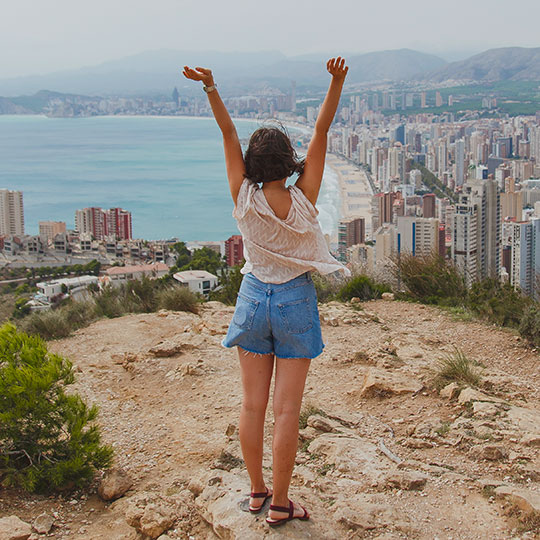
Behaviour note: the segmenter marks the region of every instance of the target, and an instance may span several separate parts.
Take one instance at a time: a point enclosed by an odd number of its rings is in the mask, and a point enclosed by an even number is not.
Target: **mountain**
[[[331,56],[322,54],[288,57],[277,51],[244,53],[204,52],[160,50],[146,52],[94,66],[48,74],[0,80],[0,96],[11,96],[34,93],[44,88],[66,93],[93,95],[120,94],[126,95],[147,94],[169,94],[173,87],[185,87],[183,93],[195,92],[195,85],[188,84],[181,75],[180,70],[184,64],[209,66],[213,69],[217,80],[229,91],[258,89],[269,84],[288,89],[293,79],[299,85],[326,86],[328,79],[323,60]],[[347,56],[351,70],[348,81],[354,83],[382,80],[399,80],[434,71],[444,66],[447,62],[435,56],[407,49],[402,49]]]
[[[434,82],[442,82],[448,80],[470,80],[487,82],[511,80],[515,81],[526,80],[540,80],[540,48],[507,47],[489,50],[473,56],[466,60],[451,63],[432,73],[428,74],[426,78]]]

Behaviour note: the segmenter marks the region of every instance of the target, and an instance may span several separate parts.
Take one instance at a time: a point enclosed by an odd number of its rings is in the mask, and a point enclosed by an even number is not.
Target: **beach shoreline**
[[[340,155],[332,153],[327,153],[327,164],[336,174],[338,178],[340,203],[339,216],[339,220],[345,220],[359,218],[365,218],[366,239],[370,236],[371,230],[371,201],[373,194],[366,172],[359,166],[353,164]]]

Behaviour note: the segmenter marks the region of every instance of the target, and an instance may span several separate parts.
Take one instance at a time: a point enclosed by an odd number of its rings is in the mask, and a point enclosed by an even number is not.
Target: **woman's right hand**
[[[195,69],[190,68],[184,65],[183,74],[186,78],[197,81],[202,81],[205,86],[210,86],[214,85],[214,81],[212,73],[210,69],[200,67],[196,67]]]
[[[348,66],[345,66],[345,59],[340,57],[332,58],[327,62],[327,69],[334,79],[339,80],[344,80],[347,74],[348,70]]]

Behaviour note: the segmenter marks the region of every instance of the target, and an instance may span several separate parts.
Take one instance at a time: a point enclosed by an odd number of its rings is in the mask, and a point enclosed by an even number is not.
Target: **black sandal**
[[[289,508],[285,507],[270,505],[270,510],[281,512],[288,512],[288,517],[286,518],[273,519],[269,517],[266,518],[266,522],[272,527],[277,527],[282,525],[289,521],[294,519],[298,519],[303,521],[311,519],[307,510],[301,505],[299,505],[305,513],[301,516],[294,516],[294,506],[293,502],[289,499]]]

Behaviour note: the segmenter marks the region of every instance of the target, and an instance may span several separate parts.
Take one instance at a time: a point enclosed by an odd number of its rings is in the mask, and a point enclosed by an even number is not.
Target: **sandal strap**
[[[271,504],[270,506],[270,510],[276,511],[278,512],[289,513],[290,511],[290,507],[286,507],[274,505]]]
[[[268,489],[266,492],[258,493],[254,492],[250,493],[250,497],[253,498],[260,498],[267,497],[268,495]]]

